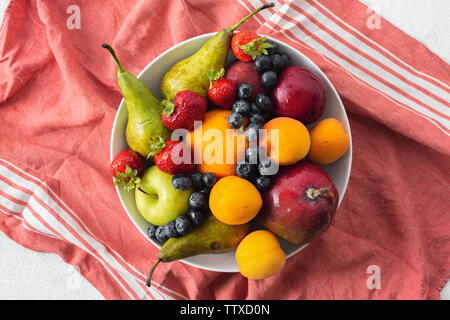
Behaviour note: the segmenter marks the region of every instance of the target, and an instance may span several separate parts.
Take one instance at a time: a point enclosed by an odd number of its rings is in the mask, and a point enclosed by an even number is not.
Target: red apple
[[[337,208],[339,197],[338,192],[329,176],[320,168],[312,163],[304,161],[291,166],[282,167],[273,182],[271,188],[263,194],[263,206],[258,216],[261,223],[268,229],[280,237],[292,243],[299,244],[304,244],[309,242],[314,238],[322,234],[329,226],[335,214]]]
[[[305,124],[309,124],[320,118],[324,110],[326,97],[326,90],[325,85],[321,78],[311,71],[307,69],[297,66],[289,66],[281,74],[277,85],[272,92],[272,100],[274,104],[274,110],[276,115],[280,116],[293,118],[298,120]]]
[[[225,77],[234,81],[239,85],[244,82],[248,83],[252,86],[253,90],[253,94],[251,99],[254,100],[257,94],[263,92],[264,90],[261,80],[261,75],[256,71],[254,67],[254,63],[248,63],[240,61],[235,61],[228,67],[226,72]]]

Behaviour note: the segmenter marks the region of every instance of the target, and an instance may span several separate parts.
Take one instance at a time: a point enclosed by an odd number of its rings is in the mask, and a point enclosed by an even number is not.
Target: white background
[[[22,247],[0,232],[0,299],[103,299],[98,291],[71,266],[66,264],[56,254],[37,253]],[[362,0],[379,14],[410,35],[422,42],[446,61],[450,61],[450,0]],[[441,293],[441,299],[450,300],[450,281]],[[3,12],[10,0],[0,0],[0,21],[2,21]]]

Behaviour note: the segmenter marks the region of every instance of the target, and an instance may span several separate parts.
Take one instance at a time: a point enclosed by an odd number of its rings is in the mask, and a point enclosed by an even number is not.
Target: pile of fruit
[[[226,28],[216,34],[195,54],[177,63],[168,70],[161,83],[162,103],[136,78],[123,69],[112,48],[106,44],[102,45],[111,52],[118,66],[118,81],[128,109],[126,136],[129,147],[118,154],[111,164],[111,171],[116,185],[121,184],[128,190],[134,189],[137,209],[150,224],[148,231],[149,238],[162,244],[158,259],[150,273],[148,284],[153,271],[159,262],[168,262],[203,253],[222,253],[235,249],[240,272],[248,278],[263,279],[279,272],[287,260],[276,236],[299,245],[307,243],[325,231],[329,226],[337,208],[339,195],[332,181],[318,165],[327,165],[342,157],[349,147],[349,138],[344,127],[338,120],[330,118],[319,121],[326,105],[326,91],[324,81],[313,72],[301,67],[291,65],[291,59],[276,43],[251,31],[233,31],[256,12],[274,5],[268,4],[258,9],[231,28]],[[248,233],[256,219],[265,229]],[[230,47],[237,60],[225,66]],[[309,131],[306,126],[315,122]]]

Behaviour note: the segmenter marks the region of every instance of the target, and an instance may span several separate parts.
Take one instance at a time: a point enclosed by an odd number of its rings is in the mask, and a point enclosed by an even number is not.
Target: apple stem
[[[262,10],[263,10],[267,8],[273,7],[275,6],[274,3],[269,3],[260,7],[248,15],[240,21],[230,28],[229,29],[230,31],[234,31],[236,29],[243,23],[253,16],[254,15]]]
[[[161,261],[161,260],[159,257],[158,259],[155,263],[151,269],[147,278],[146,284],[144,284],[148,287],[151,287],[151,278],[154,271],[157,266]]]
[[[142,192],[147,195],[150,195],[148,193],[143,190],[139,187],[138,186],[138,190]]]
[[[329,188],[322,188],[318,189],[311,187],[309,187],[306,192],[307,197],[311,200],[316,200],[323,195],[328,192]]]

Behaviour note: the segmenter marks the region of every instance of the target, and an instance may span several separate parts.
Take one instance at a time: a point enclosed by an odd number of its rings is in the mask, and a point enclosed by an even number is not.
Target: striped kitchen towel
[[[0,31],[0,230],[21,245],[36,251],[56,253],[66,262],[77,267],[81,274],[107,299],[438,299],[440,290],[450,276],[450,207],[448,199],[450,163],[449,117],[450,85],[450,66],[418,42],[372,12],[357,0],[315,0],[273,1],[277,6],[260,13],[241,27],[274,37],[296,48],[314,61],[327,75],[338,91],[346,107],[353,135],[353,169],[347,192],[331,227],[325,234],[289,260],[281,273],[264,281],[248,280],[239,275],[200,270],[179,262],[160,265],[151,289],[144,286],[147,271],[157,255],[157,250],[134,226],[122,208],[109,175],[109,142],[114,115],[122,98],[115,80],[116,68],[108,55],[99,45],[103,42],[112,43],[126,69],[136,74],[161,53],[180,41],[229,26],[263,3],[258,0],[109,1],[107,7],[100,1],[76,0],[46,1],[11,0]],[[381,276],[375,286],[371,281],[374,271]]]

